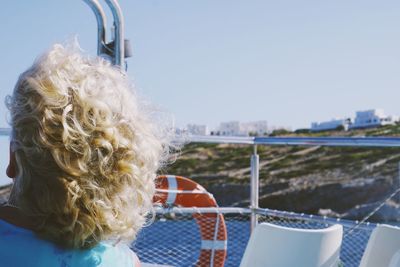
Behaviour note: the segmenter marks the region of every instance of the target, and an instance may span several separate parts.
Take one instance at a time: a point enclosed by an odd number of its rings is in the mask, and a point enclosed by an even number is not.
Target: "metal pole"
[[[124,67],[125,57],[124,24],[124,19],[121,8],[116,0],[105,0],[105,1],[111,10],[114,20],[115,33],[114,46],[114,54],[115,52],[114,64],[119,66]]]
[[[399,160],[398,167],[398,178],[395,186],[398,188],[400,187],[400,162]],[[397,197],[397,202],[400,203],[400,194],[398,194]]]
[[[96,17],[98,30],[97,51],[97,55],[101,55],[103,53],[103,49],[105,45],[106,41],[106,35],[105,31],[106,25],[106,17],[102,7],[97,0],[82,0],[86,3],[86,5],[87,3],[94,13]]]
[[[250,207],[251,209],[251,230],[252,232],[258,222],[258,217],[256,211],[259,207],[259,156],[257,153],[257,145],[253,145],[253,153],[251,157],[251,195],[250,193],[251,203]]]

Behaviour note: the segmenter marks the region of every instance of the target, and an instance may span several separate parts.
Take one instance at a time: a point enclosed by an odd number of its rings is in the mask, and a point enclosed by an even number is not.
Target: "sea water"
[[[198,226],[194,220],[171,220],[164,221],[160,220],[142,229],[132,247],[142,261],[148,263],[164,264],[179,267],[194,266],[200,254],[201,238]],[[235,267],[239,266],[250,236],[250,225],[249,221],[235,220],[226,220],[227,234],[228,234],[227,255],[225,262],[225,267]],[[360,229],[347,236],[343,239],[341,253],[340,257],[345,267],[358,267],[360,261],[372,230],[364,230]],[[298,223],[294,227],[302,227]],[[350,230],[346,226],[344,230]]]

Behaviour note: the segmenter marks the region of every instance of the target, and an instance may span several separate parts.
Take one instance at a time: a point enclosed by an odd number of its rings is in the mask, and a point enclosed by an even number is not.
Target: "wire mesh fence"
[[[143,262],[169,266],[223,266],[230,267],[239,266],[250,236],[250,213],[248,209],[244,209],[239,213],[224,213],[225,228],[227,232],[227,242],[225,247],[218,238],[217,234],[215,240],[207,240],[212,243],[206,243],[204,237],[223,230],[216,220],[217,216],[210,216],[210,211],[205,214],[200,212],[190,213],[177,213],[175,208],[174,212],[164,212],[157,215],[153,223],[142,230],[132,248]],[[325,228],[336,223],[343,225],[344,235],[341,251],[341,259],[345,267],[358,266],[370,235],[375,225],[371,224],[358,225],[357,222],[331,219],[317,216],[267,210],[258,210],[258,216],[259,222],[267,222],[292,228],[315,229]]]
[[[291,228],[314,229],[320,229],[328,227],[335,224],[340,224],[343,228],[343,238],[341,247],[340,258],[344,266],[349,267],[358,267],[360,262],[370,235],[376,224],[364,223],[360,224],[359,222],[355,221],[335,219],[332,218],[301,214],[297,214],[292,212],[288,212],[264,210],[259,218],[259,222],[267,222]]]

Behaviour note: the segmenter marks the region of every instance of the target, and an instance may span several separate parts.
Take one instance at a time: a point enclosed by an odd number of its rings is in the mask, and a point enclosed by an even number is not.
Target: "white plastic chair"
[[[242,259],[240,267],[290,267],[294,266],[299,267],[330,267],[337,266],[339,262],[340,249],[342,240],[343,229],[341,225],[334,225],[328,228],[314,230],[289,228],[267,223],[260,223],[254,230],[251,236]]]
[[[373,231],[370,237],[366,248],[361,261],[360,267],[380,267],[395,266],[399,267],[400,265],[395,265],[396,260],[399,264],[399,260],[395,257],[397,252],[400,250],[400,228],[398,227],[387,225],[378,225]]]
[[[399,267],[400,265],[400,250],[398,251],[397,251],[391,259],[389,266],[390,267]]]

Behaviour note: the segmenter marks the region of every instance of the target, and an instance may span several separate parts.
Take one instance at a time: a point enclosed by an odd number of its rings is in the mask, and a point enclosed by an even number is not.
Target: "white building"
[[[209,135],[209,130],[207,126],[206,125],[188,124],[187,127],[187,131],[189,134],[196,135]]]
[[[329,121],[321,122],[313,122],[311,125],[311,129],[309,129],[313,132],[324,131],[331,130],[335,130],[339,128],[342,128],[347,131],[349,128],[350,123],[351,125],[351,119],[349,118],[345,119],[333,119]]]
[[[217,132],[220,134],[218,135],[229,136],[239,136],[243,135],[241,131],[240,124],[240,122],[238,121],[233,121],[229,122],[221,122]]]
[[[373,109],[371,110],[361,111],[357,111],[356,113],[356,117],[353,124],[351,126],[350,124],[350,129],[363,128],[374,127],[393,124],[399,119],[395,116],[389,116],[385,115],[383,110],[381,109]]]
[[[251,122],[241,123],[238,121],[233,121],[229,122],[222,122],[219,127],[215,134],[217,134],[225,136],[248,136],[251,134],[255,134],[260,136],[263,135],[268,132],[268,126],[267,121],[257,121]]]
[[[241,130],[245,135],[249,135],[251,134],[259,136],[265,136],[268,132],[268,125],[267,121],[253,121],[255,122],[251,122],[243,123],[241,125]]]

